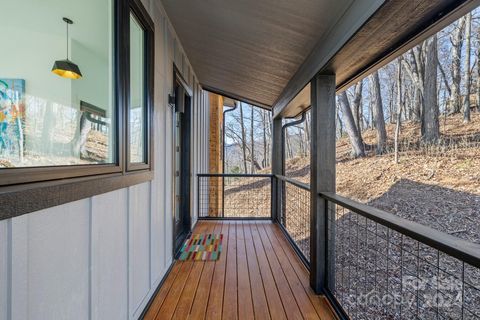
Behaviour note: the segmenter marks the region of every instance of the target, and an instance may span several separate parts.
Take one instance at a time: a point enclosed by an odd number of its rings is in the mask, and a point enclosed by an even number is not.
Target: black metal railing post
[[[227,177],[223,176],[219,179],[222,179],[222,209],[221,207],[222,213],[222,218],[226,217],[225,216],[225,186],[226,178]]]
[[[276,212],[277,192],[277,181],[276,177],[272,175],[271,178],[271,217],[272,221],[278,221],[276,216]]]
[[[197,208],[198,218],[201,218],[202,216],[201,208],[200,203],[200,193],[199,191],[201,190],[200,181],[200,176],[197,175]]]

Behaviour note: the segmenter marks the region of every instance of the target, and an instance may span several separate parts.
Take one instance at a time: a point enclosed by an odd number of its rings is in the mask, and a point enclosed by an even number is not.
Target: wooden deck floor
[[[267,222],[239,221],[201,221],[197,225],[193,233],[213,232],[224,234],[223,249],[219,260],[214,262],[176,262],[166,280],[154,299],[144,319],[276,319],[336,319],[324,297],[314,295],[308,284],[308,273],[277,225]]]

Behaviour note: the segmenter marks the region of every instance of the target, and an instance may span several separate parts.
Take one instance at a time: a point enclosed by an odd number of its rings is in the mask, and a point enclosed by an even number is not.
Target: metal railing
[[[480,319],[480,246],[391,214],[331,193],[323,193],[319,195],[328,202],[328,227],[329,233],[328,270],[334,273],[330,275],[327,291],[348,317],[357,319]]]
[[[310,189],[309,185],[297,181],[283,176],[275,176],[281,187],[281,213],[279,221],[289,237],[296,250],[307,265],[310,263],[310,229],[311,225],[310,198]]]
[[[199,218],[208,219],[228,218],[235,219],[241,218],[250,219],[271,219],[272,215],[272,190],[273,176],[269,174],[198,174],[198,210]]]

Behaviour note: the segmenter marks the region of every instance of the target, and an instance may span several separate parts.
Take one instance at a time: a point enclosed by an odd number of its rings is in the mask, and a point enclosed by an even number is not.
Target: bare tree
[[[362,128],[362,122],[361,113],[362,103],[363,83],[363,79],[362,79],[355,85],[354,90],[354,97],[352,103],[352,109],[353,115],[359,136],[362,138],[361,132]]]
[[[477,48],[476,55],[477,62],[476,65],[476,101],[477,109],[480,113],[480,24],[479,24],[476,31]]]
[[[311,139],[310,134],[310,125],[311,121],[310,120],[311,114],[310,112],[306,112],[305,116],[305,120],[303,123],[303,128],[305,132],[306,144],[306,152],[307,154],[309,149],[310,151],[310,143]]]
[[[240,102],[240,115],[241,135],[241,140],[243,156],[244,172],[245,174],[248,173],[247,168],[247,155],[246,136],[244,120],[243,111],[243,103]]]
[[[396,115],[396,123],[394,140],[395,148],[395,163],[399,163],[399,145],[398,147],[399,141],[399,136],[401,128],[402,106],[402,56],[399,56],[397,64],[397,79],[396,77],[397,85],[397,99],[396,104],[397,102]]]
[[[438,57],[437,40],[437,36],[435,35],[427,41],[425,76],[424,101],[424,105],[422,121],[422,141],[425,143],[434,143],[438,140],[440,135],[439,130],[439,113],[437,91]]]
[[[456,22],[453,33],[451,34],[450,39],[452,47],[452,61],[451,70],[452,76],[451,95],[450,100],[452,109],[450,113],[456,113],[460,112],[461,102],[460,90],[461,80],[461,56],[463,41],[463,32],[465,24],[465,18],[463,17]]]
[[[343,91],[339,97],[339,102],[340,110],[342,114],[345,126],[345,129],[349,137],[351,143],[352,149],[352,156],[356,158],[365,156],[364,144],[357,127],[355,121],[350,105],[347,95],[346,91]]]
[[[372,109],[373,113],[373,119],[377,133],[377,153],[380,154],[384,153],[386,150],[387,135],[385,125],[385,120],[384,116],[383,107],[382,97],[380,83],[379,74],[377,70],[370,76],[370,80],[372,84],[373,94],[373,105]]]
[[[404,69],[409,76],[414,85],[415,89],[412,92],[412,108],[410,111],[410,118],[417,122],[421,120],[422,116],[421,111],[423,108],[423,96],[424,90],[425,68],[425,63],[424,56],[426,44],[424,41],[421,45],[415,47],[409,51],[408,59],[403,59],[402,62],[404,66]]]
[[[267,122],[266,118],[267,116],[265,112],[261,112],[262,125],[263,143],[263,159],[262,164],[263,168],[269,166],[268,155],[267,133]]]
[[[250,130],[251,146],[250,151],[251,159],[251,173],[254,174],[255,172],[255,156],[254,149],[255,151],[254,144],[255,146],[254,133],[254,110],[253,106],[250,106],[251,110],[251,125]]]
[[[463,122],[470,122],[471,118],[470,114],[470,110],[471,104],[470,106],[471,83],[471,74],[470,70],[471,62],[471,26],[472,16],[471,12],[467,14],[465,21],[465,36],[466,40],[465,69],[466,76],[465,78],[466,96],[464,101]]]

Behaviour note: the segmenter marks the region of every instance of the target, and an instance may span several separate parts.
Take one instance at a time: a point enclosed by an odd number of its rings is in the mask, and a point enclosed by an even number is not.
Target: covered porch
[[[338,94],[348,103],[351,86],[408,52],[480,5],[480,0],[340,0],[258,1],[114,0],[64,1],[63,6],[52,0],[41,4],[29,0],[35,7],[11,2],[0,9],[0,23],[20,39],[28,39],[28,47],[12,50],[0,65],[6,72],[0,102],[0,205],[0,320],[47,319],[471,319],[480,319],[480,244],[455,236],[467,231],[462,224],[450,233],[373,206],[371,202],[351,199],[338,192],[337,141],[346,135],[337,129],[339,121]],[[225,172],[225,124],[218,120],[241,103],[251,105],[251,133],[246,134],[242,113],[243,170]],[[410,56],[412,65],[424,55],[415,74],[407,84],[413,90],[411,106],[425,102],[422,92],[428,89],[436,100],[440,81],[437,44],[431,43]],[[191,235],[203,233],[223,234],[223,249],[217,261],[179,261],[179,248]],[[310,140],[303,149],[308,168],[303,175],[289,175],[285,168],[288,127],[304,123]],[[269,114],[270,142],[262,144],[271,161],[255,173],[254,106]],[[49,68],[63,49],[63,20],[66,24],[66,50],[85,72],[72,77],[53,78]],[[379,78],[369,92],[369,124],[372,130],[385,123],[381,100],[381,86]],[[402,85],[391,87],[388,119],[397,119],[396,149],[402,114]],[[440,109],[432,97],[430,113],[419,107],[422,136],[426,119],[438,126]],[[458,168],[469,184],[480,183],[480,176],[462,172],[475,166],[467,154]],[[480,102],[480,24],[478,28],[477,74],[464,80],[469,91],[476,79]],[[358,107],[356,117],[351,116],[347,131],[358,125],[357,139],[363,122]],[[251,174],[247,171],[246,136],[250,137]],[[479,213],[468,208],[472,224],[479,224]],[[51,90],[37,89],[45,80],[52,81]],[[15,19],[25,12],[37,12],[28,19]],[[463,146],[480,142],[479,133]],[[451,78],[463,72],[460,61]],[[36,42],[39,29],[44,33],[41,45]],[[470,114],[470,90],[464,108]],[[393,110],[396,91],[398,96],[398,111]],[[451,95],[451,90],[445,73],[442,78]],[[407,206],[410,193],[406,193],[402,205]],[[26,53],[28,60],[17,57],[18,52]],[[340,113],[356,111],[348,105]],[[374,145],[357,141],[363,149]],[[429,181],[435,174],[434,170],[425,177]],[[388,143],[386,135],[377,145]],[[403,63],[398,63],[400,81]],[[422,196],[432,196],[430,188]],[[38,49],[45,57],[34,55]]]

